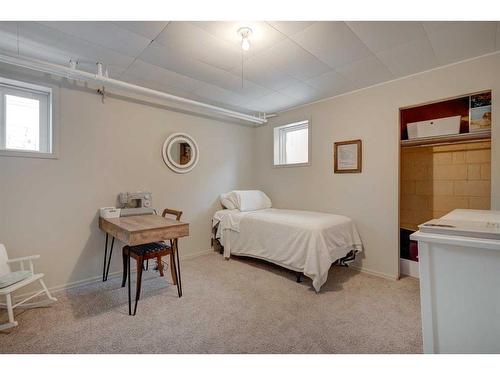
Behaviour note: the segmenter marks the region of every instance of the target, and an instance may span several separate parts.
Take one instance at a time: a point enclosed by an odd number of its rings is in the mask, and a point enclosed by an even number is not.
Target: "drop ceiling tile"
[[[11,21],[0,21],[0,30],[13,35],[16,35],[17,29],[19,22]]]
[[[336,69],[340,74],[353,83],[353,87],[358,88],[363,87],[367,87],[374,84],[393,79],[394,77],[387,68],[375,57],[370,57],[365,59],[356,61],[343,67]]]
[[[297,99],[302,101],[306,101],[316,97],[318,91],[317,88],[311,86],[303,82],[298,81],[278,91],[281,93],[292,98]]]
[[[245,74],[242,81],[242,77],[235,74],[223,72],[223,77],[221,74],[220,79],[211,81],[211,83],[248,99],[253,99],[261,97],[269,94],[273,91],[250,80],[248,80]]]
[[[100,46],[95,45],[79,38],[69,35],[35,22],[20,22],[20,43],[24,53],[34,57],[38,57],[50,55],[58,56],[62,55],[67,56],[66,64],[70,58],[78,60],[82,69],[89,69],[95,71],[95,63],[98,61],[115,70],[121,69],[126,67],[133,61],[133,57],[127,56]]]
[[[247,79],[271,90],[279,91],[281,89],[289,86],[295,83],[299,83],[301,82],[283,71],[282,69],[275,67],[265,58],[259,55],[244,61],[243,68],[243,74],[246,80]],[[239,66],[231,71],[237,76],[241,76],[241,68],[243,67]]]
[[[190,57],[194,59],[224,70],[230,70],[240,64],[242,58],[240,49],[226,41],[215,37],[207,32],[199,28],[192,25],[191,22],[170,22],[166,28],[158,35],[156,42],[165,47],[169,53],[178,53]]]
[[[69,66],[69,61],[71,60],[80,61],[78,68],[84,71],[95,73],[96,71],[96,67],[95,63],[90,63],[91,58],[79,54],[61,50],[56,48],[46,46],[41,43],[25,40],[21,40],[20,45],[20,54],[23,56],[34,58],[65,66]],[[110,77],[115,78],[117,77],[117,72],[121,72],[126,68],[123,66],[119,66],[113,65],[112,67],[108,66],[108,75],[111,71]],[[95,61],[97,59],[91,59]]]
[[[234,22],[224,21],[220,22],[216,21],[207,21],[205,22],[199,21],[197,22],[191,22],[191,24],[209,33],[217,38],[229,43],[237,50],[241,53],[241,37],[237,32],[240,27],[251,27],[252,33],[249,39],[251,44],[250,50],[248,52],[244,52],[245,56],[250,56],[274,45],[287,37],[265,22]]]
[[[494,51],[496,47],[496,34],[497,24],[494,22],[424,22],[424,26],[426,30],[436,56],[441,64],[454,62],[488,53]]]
[[[280,93],[273,93],[269,95],[257,100],[248,103],[244,108],[258,112],[262,112],[271,113],[279,111],[296,105],[297,100]]]
[[[399,77],[427,70],[435,67],[440,64],[434,54],[432,47],[428,39],[425,36],[424,38],[407,43],[398,45],[394,47],[377,53],[377,56],[395,76]]]
[[[227,78],[230,73],[212,66],[204,63],[186,55],[180,53],[174,52],[170,49],[156,42],[152,42],[145,50],[139,59],[149,63],[150,63],[192,78],[209,83],[223,81],[223,78]]]
[[[291,37],[295,41],[322,61],[333,68],[345,65],[354,61],[362,59],[371,55],[370,51],[344,22],[332,21],[326,22],[318,22]]]
[[[287,36],[291,36],[299,32],[312,25],[315,21],[271,21],[267,23]]]
[[[246,79],[244,79],[242,83],[241,77],[237,77],[233,82],[233,85],[230,90],[248,99],[252,99],[262,97],[269,94],[273,92],[271,89],[266,88]]]
[[[232,106],[237,106],[244,102],[248,100],[238,95],[231,91],[223,89],[217,86],[209,84],[206,84],[193,91],[193,95],[194,94],[212,103],[223,104],[228,104]]]
[[[193,59],[179,53],[175,53],[154,40],[149,46],[145,48],[139,59],[154,65],[162,67],[169,70],[175,71],[179,73],[183,73],[192,69],[201,63]]]
[[[316,88],[319,96],[327,97],[337,95],[354,89],[352,82],[351,82],[335,71],[331,71],[307,81],[309,85]]]
[[[179,54],[173,54],[165,47],[153,42],[144,52],[140,59],[151,64],[156,65],[183,75],[203,82],[212,84],[226,90],[232,91],[236,94],[254,98],[269,94],[271,90],[245,79],[242,86],[241,76],[223,70]]]
[[[113,50],[129,56],[138,56],[144,48],[150,43],[150,39],[117,26],[113,22],[91,21],[81,21],[77,22],[59,21],[51,22],[39,22],[43,25],[59,31],[66,34],[85,40],[93,44]]]
[[[145,62],[141,60],[136,60],[126,71],[121,78],[126,80],[134,78],[154,82],[165,87],[174,87],[185,92],[189,92],[201,87],[204,83],[200,81],[154,65]]]
[[[260,54],[257,55],[258,57],[266,60],[275,67],[281,70],[299,80],[306,80],[322,74],[330,70],[329,66],[322,62],[289,39],[286,39]]]
[[[12,53],[17,53],[17,31],[16,22],[0,22],[0,51]]]
[[[42,59],[54,63],[66,65],[70,59],[74,54],[47,46],[46,44],[36,42],[26,38],[22,29],[24,24],[23,22],[14,22],[4,21],[0,23],[0,52],[5,53],[14,54],[18,54],[18,45],[20,55],[33,58]],[[17,35],[17,24],[19,24],[19,39]]]
[[[167,26],[168,22],[166,21],[117,21],[113,23],[119,27],[120,27],[128,30],[152,40]]]
[[[377,52],[391,48],[401,44],[405,44],[415,40],[426,38],[425,31],[421,22],[386,22],[375,21],[373,22],[361,21],[359,22],[347,22],[347,25],[372,52]]]
[[[267,113],[272,113],[279,112],[292,109],[293,108],[307,104],[313,102],[317,100],[317,98],[313,98],[306,100],[295,99],[291,98],[293,99],[287,100],[286,104],[279,106],[277,106],[273,111],[272,109],[267,111]]]
[[[427,33],[437,32],[452,27],[455,25],[462,23],[466,23],[468,22],[452,21],[425,21],[423,22],[422,23],[424,28]]]

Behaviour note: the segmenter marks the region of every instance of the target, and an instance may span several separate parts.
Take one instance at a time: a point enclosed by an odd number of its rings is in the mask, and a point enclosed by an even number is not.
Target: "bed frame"
[[[219,223],[218,223],[214,226],[212,226],[211,246],[214,250],[215,251],[217,251],[222,255],[224,251],[224,248],[220,242],[219,239],[216,238],[216,234],[219,226]]]
[[[216,237],[217,230],[220,223],[218,223],[212,226],[211,247],[222,255],[224,252],[224,247]],[[352,262],[355,258],[356,252],[351,250],[346,256],[340,259],[333,263],[335,265],[339,265],[344,267],[348,267],[348,263]],[[296,283],[300,283],[304,280],[301,278],[305,275],[301,272],[292,271],[296,273]],[[284,268],[286,267],[281,267]]]

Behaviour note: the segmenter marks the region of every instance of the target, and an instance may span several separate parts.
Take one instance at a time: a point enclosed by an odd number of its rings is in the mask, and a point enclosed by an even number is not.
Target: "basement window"
[[[305,120],[305,121],[296,122],[280,126],[274,128],[274,166],[289,166],[310,165],[310,128],[309,121]]]
[[[52,89],[50,88],[12,80],[0,77],[0,155],[5,156],[54,157],[53,150],[52,105]]]

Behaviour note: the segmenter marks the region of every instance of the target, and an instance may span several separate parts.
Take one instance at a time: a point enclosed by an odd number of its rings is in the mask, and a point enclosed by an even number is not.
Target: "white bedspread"
[[[276,209],[271,208],[248,212],[241,212],[237,210],[222,210],[215,213],[214,218],[214,224],[220,223],[217,235],[224,247],[224,257],[229,258],[231,254],[248,256],[263,259],[293,270],[301,272],[312,279],[314,290],[319,291],[322,285],[326,282],[329,269],[332,263],[345,256],[352,250],[362,251],[361,239],[353,222],[350,218],[344,216],[315,212]]]

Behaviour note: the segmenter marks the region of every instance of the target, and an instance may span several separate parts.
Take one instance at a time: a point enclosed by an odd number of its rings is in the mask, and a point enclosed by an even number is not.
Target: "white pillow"
[[[225,193],[220,195],[220,202],[223,207],[227,209],[235,209],[237,208],[235,202],[234,196],[231,192],[229,193]]]
[[[231,192],[231,193],[235,199],[235,203],[236,207],[241,211],[250,211],[269,208],[273,207],[270,198],[266,194],[259,190],[236,190]]]

